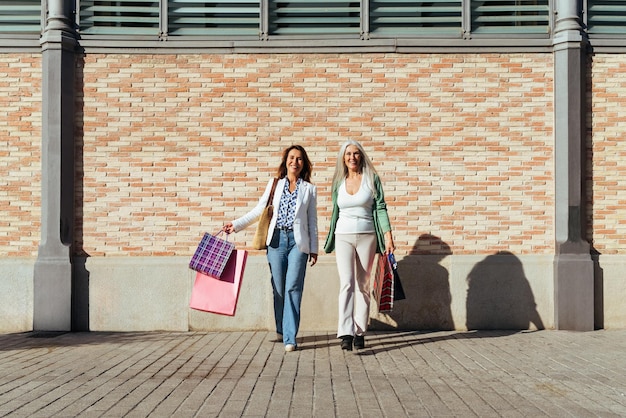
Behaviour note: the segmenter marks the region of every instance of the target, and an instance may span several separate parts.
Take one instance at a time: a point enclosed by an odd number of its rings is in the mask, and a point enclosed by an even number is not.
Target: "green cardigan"
[[[381,182],[379,176],[375,174],[374,179],[374,186],[376,190],[376,196],[372,211],[373,217],[373,221],[377,237],[377,253],[382,254],[385,252],[385,244],[384,233],[391,231],[390,223],[384,198],[384,194]],[[338,189],[332,190],[332,201],[333,207],[329,233],[326,239],[324,250],[327,254],[333,252],[335,248],[335,233],[336,225],[339,215],[339,209],[337,203]]]

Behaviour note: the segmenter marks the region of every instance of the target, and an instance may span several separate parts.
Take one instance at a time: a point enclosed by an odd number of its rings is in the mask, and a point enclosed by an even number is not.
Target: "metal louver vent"
[[[547,34],[549,31],[549,21],[550,17],[548,0],[471,0],[471,19],[472,23],[471,32],[477,34]]]
[[[355,2],[332,0],[313,1],[307,0],[275,1],[270,0],[270,14],[269,18],[271,35],[296,35],[327,34],[331,35],[346,34],[360,35],[360,2]]]
[[[159,23],[160,9],[158,0],[81,0],[79,14],[80,32],[86,34],[127,35],[159,35]]]
[[[403,0],[370,0],[370,31],[373,36],[418,36],[423,35],[446,36],[460,36],[462,32],[462,0],[435,0],[425,1]]]
[[[217,35],[234,36],[245,35],[258,36],[260,24],[260,0],[253,1],[231,0],[169,0],[168,5],[168,35]]]
[[[0,33],[35,33],[39,34],[41,31],[41,0],[0,0]]]

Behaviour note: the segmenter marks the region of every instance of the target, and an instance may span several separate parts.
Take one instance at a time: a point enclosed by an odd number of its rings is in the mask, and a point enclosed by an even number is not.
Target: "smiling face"
[[[344,163],[348,170],[351,172],[359,173],[361,171],[362,157],[361,153],[359,150],[359,148],[354,145],[349,145],[346,149],[344,155]]]
[[[286,166],[288,175],[299,179],[301,173],[303,169],[304,159],[302,153],[297,149],[293,149],[289,151],[286,160]]]

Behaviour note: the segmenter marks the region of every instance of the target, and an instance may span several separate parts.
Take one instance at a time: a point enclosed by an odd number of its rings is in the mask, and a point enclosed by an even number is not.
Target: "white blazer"
[[[294,237],[297,247],[302,253],[309,254],[318,254],[317,200],[317,195],[316,186],[303,180],[298,193],[293,227],[294,231]],[[233,227],[235,232],[242,230],[258,220],[266,205],[270,194],[273,182],[273,178],[268,181],[265,191],[258,203],[252,210],[245,215],[233,221]],[[269,227],[267,242],[269,247],[277,222],[278,214],[278,210],[282,194],[285,186],[286,178],[278,179],[273,199],[274,212]]]

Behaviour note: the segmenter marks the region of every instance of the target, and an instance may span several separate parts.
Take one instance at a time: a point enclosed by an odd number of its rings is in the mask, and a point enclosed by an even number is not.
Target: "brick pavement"
[[[404,417],[626,417],[626,330],[580,333],[557,331],[523,332],[486,331],[476,332],[375,332],[368,336],[366,350],[343,353],[332,333],[303,333],[299,339],[300,350],[285,354],[282,344],[273,342],[274,334],[265,332],[113,333],[27,333],[0,335],[0,416],[19,417],[148,417]]]

